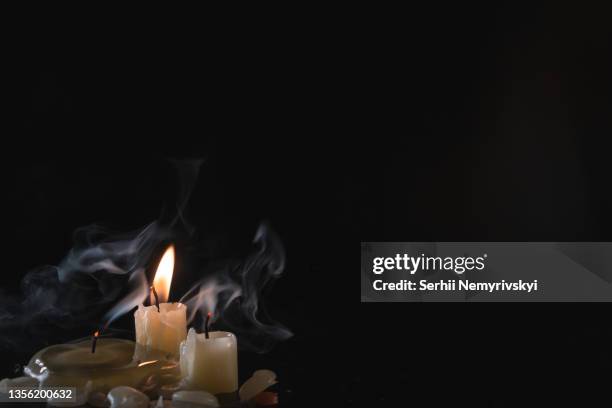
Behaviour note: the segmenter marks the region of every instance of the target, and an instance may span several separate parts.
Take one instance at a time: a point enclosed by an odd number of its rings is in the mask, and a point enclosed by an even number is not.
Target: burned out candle
[[[236,336],[231,332],[217,331],[209,332],[208,337],[203,333],[198,334],[191,328],[184,343],[181,345],[180,362],[181,373],[189,388],[203,390],[215,394],[235,392],[238,388],[238,365]]]

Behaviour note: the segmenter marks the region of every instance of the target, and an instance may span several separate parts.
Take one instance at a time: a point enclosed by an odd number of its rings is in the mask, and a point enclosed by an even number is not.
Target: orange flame
[[[99,335],[99,331],[97,331],[94,333],[94,337],[98,337]]]
[[[175,260],[175,255],[174,246],[170,245],[163,255],[158,266],[153,282],[153,286],[158,295],[160,303],[167,302],[169,295]],[[151,294],[151,304],[155,304],[155,300],[153,294]]]

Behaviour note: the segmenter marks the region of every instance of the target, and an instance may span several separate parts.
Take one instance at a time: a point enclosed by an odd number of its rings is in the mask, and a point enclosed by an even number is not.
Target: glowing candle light
[[[186,337],[186,306],[181,303],[168,303],[175,260],[174,246],[170,246],[163,255],[156,272],[151,292],[151,300],[152,306],[139,305],[135,313],[136,342],[149,350],[159,350],[178,357],[180,344]]]

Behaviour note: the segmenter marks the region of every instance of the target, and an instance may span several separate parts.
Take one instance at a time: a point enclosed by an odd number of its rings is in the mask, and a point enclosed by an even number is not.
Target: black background
[[[398,402],[467,403],[483,407],[574,402],[593,407],[602,395],[612,357],[608,304],[496,304],[486,305],[358,304],[359,241],[545,241],[612,240],[609,152],[606,139],[610,136],[610,55],[606,14],[597,9],[554,7],[475,9],[413,10],[398,21],[376,16],[367,21],[349,18],[351,26],[284,23],[278,30],[263,26],[243,33],[229,27],[206,35],[184,27],[138,30],[115,41],[105,31],[85,40],[74,31],[60,27],[24,33],[5,62],[6,127],[3,132],[2,165],[5,243],[1,288],[14,293],[23,274],[37,265],[58,263],[71,246],[73,229],[95,221],[130,231],[154,219],[174,197],[174,174],[167,158],[206,158],[190,207],[194,222],[224,252],[246,248],[260,220],[268,219],[287,245],[287,275],[278,281],[268,302],[272,315],[292,329],[296,335],[264,357],[241,356],[245,373],[261,366],[278,370],[284,394],[295,405],[318,400],[321,406],[397,406]],[[2,373],[10,376],[14,364],[28,358],[30,351],[9,352]]]

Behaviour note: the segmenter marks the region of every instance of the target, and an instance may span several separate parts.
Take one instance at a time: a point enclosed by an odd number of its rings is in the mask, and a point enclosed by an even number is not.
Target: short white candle
[[[153,286],[155,293],[159,295],[158,299],[151,294],[152,306],[139,305],[134,315],[135,319],[136,342],[149,350],[159,350],[178,357],[180,343],[185,340],[187,332],[186,306],[181,303],[165,303],[169,296],[170,288],[174,266],[174,247],[170,246],[163,255],[155,275]],[[156,304],[159,300],[159,311]]]
[[[238,388],[238,372],[237,341],[234,333],[219,331],[210,332],[208,340],[204,333],[197,334],[192,327],[187,334],[187,339],[181,344],[180,361],[181,373],[188,384],[189,388],[205,390],[213,394],[236,392]]]

